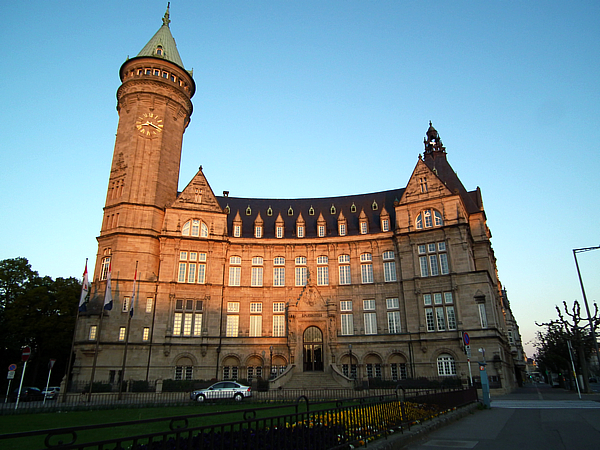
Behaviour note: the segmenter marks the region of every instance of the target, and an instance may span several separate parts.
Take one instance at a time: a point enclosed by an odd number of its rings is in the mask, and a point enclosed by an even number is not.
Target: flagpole
[[[125,340],[125,344],[123,358],[121,373],[121,379],[119,383],[119,391],[118,400],[121,400],[122,398],[123,383],[125,382],[125,371],[129,337],[131,325],[131,321],[134,311],[134,304],[136,297],[136,287],[137,273],[138,261],[136,261],[136,265],[133,286],[133,291],[131,299],[130,310],[127,326]]]
[[[99,349],[99,345],[101,334],[103,319],[105,314],[105,310],[112,310],[112,289],[111,285],[112,271],[112,260],[109,265],[105,295],[104,301],[101,313],[97,332],[96,337],[96,341],[93,364],[92,369],[89,387],[88,402],[90,402],[93,390],[93,385],[96,368]]]
[[[86,258],[85,268],[83,276],[82,285],[82,291],[77,311],[76,318],[69,357],[68,364],[66,368],[65,381],[64,391],[62,394],[62,403],[66,403],[67,393],[69,387],[71,367],[72,362],[77,329],[79,321],[79,316],[83,306],[85,309],[85,300],[89,292],[88,275],[87,266],[88,258]]]

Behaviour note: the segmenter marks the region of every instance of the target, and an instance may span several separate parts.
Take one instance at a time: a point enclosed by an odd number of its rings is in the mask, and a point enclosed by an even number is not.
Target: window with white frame
[[[255,287],[259,287],[263,285],[263,257],[252,257],[251,280],[251,286]]]
[[[228,314],[227,316],[226,329],[226,337],[238,337],[239,329],[239,315]]]
[[[100,280],[106,280],[108,276],[108,275],[110,267],[111,256],[107,256],[102,259],[101,267]],[[110,254],[110,249],[108,251]]]
[[[480,323],[482,328],[487,328],[488,326],[487,316],[486,312],[486,308],[484,303],[479,303],[478,306],[479,311]]]
[[[193,366],[176,366],[175,369],[175,380],[192,380],[193,378]]]
[[[241,237],[241,225],[234,225],[233,230],[234,228],[233,236],[236,237]]]
[[[305,286],[307,283],[307,266],[306,268],[307,258],[305,257],[296,257],[295,260],[296,267],[295,268],[295,286]]]
[[[151,313],[153,308],[153,299],[152,297],[148,297],[146,301],[146,305],[145,312],[147,313]]]
[[[347,232],[347,226],[345,221],[342,221],[338,222],[338,230],[339,236],[346,236]]]
[[[428,332],[452,330],[457,330],[457,322],[455,312],[453,295],[450,291],[442,293],[424,294],[423,298],[425,309],[426,328]]]
[[[422,277],[445,275],[449,273],[449,269],[446,243],[444,242],[421,244],[417,246],[421,276]]]
[[[363,284],[373,283],[373,276],[372,257],[371,253],[364,253],[360,255],[361,267],[361,280]]]
[[[384,273],[384,282],[394,282],[397,280],[396,275],[396,268],[394,255],[394,251],[386,251],[382,254]]]
[[[285,286],[285,257],[275,257],[273,262],[274,266],[273,271],[273,285],[278,287]]]
[[[180,251],[180,257],[178,269],[178,274],[177,278],[179,283],[195,283],[204,284],[206,281],[206,253],[201,253],[190,251]]]
[[[144,341],[148,341],[149,339],[150,333],[150,329],[149,327],[145,327],[143,328],[142,339]]]
[[[285,336],[285,315],[281,314],[277,315],[273,315],[273,337],[281,337]]]
[[[321,286],[325,286],[329,284],[328,271],[328,256],[317,256],[317,285]]]
[[[124,341],[126,337],[126,327],[120,327],[119,332],[118,340],[120,341]]]
[[[280,239],[284,237],[284,229],[283,225],[277,225],[276,228],[276,238]]]
[[[181,233],[183,236],[200,237],[208,237],[208,226],[203,222],[197,219],[193,219],[188,221],[183,225]]]
[[[391,376],[393,381],[395,381],[407,379],[407,376],[406,363],[391,363],[390,366]]]
[[[366,220],[360,222],[360,233],[363,234],[368,234],[368,224]]]
[[[273,313],[277,314],[278,313],[284,313],[285,311],[285,302],[274,302],[273,305]]]
[[[96,340],[97,332],[97,327],[96,325],[92,325],[89,327],[88,340],[94,341],[92,340]]]
[[[304,229],[304,225],[297,225],[297,233],[296,233],[298,238],[304,238],[305,232],[304,234],[305,227]]]
[[[457,374],[456,369],[455,360],[451,355],[447,354],[442,354],[437,357],[438,373],[439,376],[453,376]]]
[[[374,312],[365,312],[364,315],[364,324],[365,334],[377,334],[377,328],[376,313]]]
[[[126,296],[124,298],[123,296],[122,308],[121,312],[129,312],[130,308],[130,297]]]
[[[385,218],[383,219],[381,219],[381,226],[382,232],[386,232],[390,231],[390,223],[389,219]]]
[[[252,337],[258,337],[262,336],[262,316],[260,315],[251,315],[250,317],[250,321],[249,336]]]
[[[338,257],[339,269],[339,285],[351,285],[351,272],[350,259],[350,255],[341,255]]]
[[[229,279],[229,286],[240,286],[241,272],[241,256],[230,256]]]
[[[255,238],[262,238],[262,226],[258,225],[256,225],[255,228],[255,234],[254,232]]]
[[[387,312],[388,326],[388,332],[391,334],[398,334],[401,332],[400,317],[399,306],[399,302],[398,298],[387,298],[386,301]]]
[[[326,233],[326,229],[325,225],[318,225],[317,227],[318,237],[325,237]]]
[[[416,229],[423,229],[435,227],[439,227],[443,226],[443,221],[442,216],[440,212],[436,210],[425,210],[418,214],[416,221]]]
[[[341,335],[354,335],[354,329],[352,309],[352,303],[351,299],[346,301],[340,301],[341,321]]]

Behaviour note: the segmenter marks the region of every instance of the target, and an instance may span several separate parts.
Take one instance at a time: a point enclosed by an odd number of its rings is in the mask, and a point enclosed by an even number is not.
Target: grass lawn
[[[261,410],[269,405],[245,402],[241,404],[235,403],[196,404],[188,406],[84,411],[61,412],[0,416],[0,434],[4,434],[31,431],[102,424],[119,424],[124,422],[138,420],[207,414],[206,416],[189,420],[190,427],[224,423],[238,421],[243,421],[243,415],[238,411],[257,407],[257,417],[274,416],[290,413],[295,409],[290,406],[282,406],[276,409]],[[169,420],[155,423],[113,427],[78,431],[77,436],[77,443],[92,442],[105,439],[109,439],[156,432],[169,431]],[[16,440],[0,440],[0,448],[18,448],[22,450],[35,450],[45,448],[44,441],[45,435],[27,438],[20,438]],[[51,440],[54,445],[60,439],[66,442],[71,440],[70,435],[64,435]]]

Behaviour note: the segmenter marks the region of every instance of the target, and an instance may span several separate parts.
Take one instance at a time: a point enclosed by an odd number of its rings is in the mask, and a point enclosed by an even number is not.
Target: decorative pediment
[[[202,167],[201,166],[198,172],[186,187],[179,195],[177,199],[172,206],[175,208],[183,208],[191,210],[217,212],[223,212],[211,188],[202,171]]]

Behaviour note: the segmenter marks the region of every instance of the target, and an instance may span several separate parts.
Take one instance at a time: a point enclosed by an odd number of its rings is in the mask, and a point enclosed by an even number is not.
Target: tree
[[[45,386],[48,372],[49,359],[57,359],[52,375],[52,384],[59,384],[64,374],[69,355],[77,311],[78,299],[81,289],[81,283],[75,278],[60,278],[40,277],[24,257],[0,261],[0,364],[6,367],[11,363],[20,362],[21,346],[28,345],[32,348],[32,354],[26,375],[26,383],[40,387]]]
[[[571,342],[577,367],[584,380],[584,390],[590,393],[588,364],[594,348],[593,340],[591,336],[589,321],[581,316],[581,308],[579,302],[575,301],[571,310],[563,301],[564,313],[557,305],[556,307],[559,319],[535,325],[547,327],[545,333],[538,332],[536,347],[538,351],[537,359],[540,366],[556,373],[571,373],[571,364],[567,341]],[[598,306],[594,304],[595,309],[592,321],[595,331],[600,323],[598,316]]]

